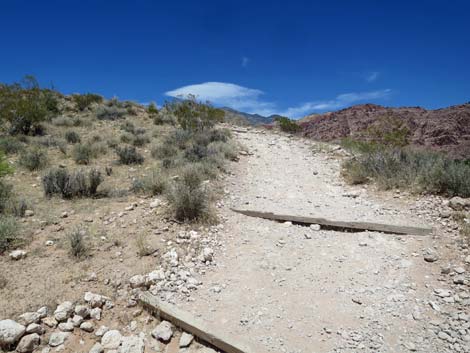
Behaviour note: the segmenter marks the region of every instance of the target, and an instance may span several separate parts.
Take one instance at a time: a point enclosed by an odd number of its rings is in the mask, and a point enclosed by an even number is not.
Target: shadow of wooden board
[[[195,318],[189,313],[180,309],[173,305],[159,300],[159,299],[148,292],[144,292],[140,294],[139,299],[143,307],[162,319],[170,322],[177,327],[195,336],[200,340],[209,344],[225,353],[254,353],[254,351],[242,344],[239,340],[232,337],[209,326],[204,322]]]
[[[296,224],[308,225],[313,224],[317,224],[326,228],[353,231],[374,231],[386,233],[408,235],[416,235],[423,236],[432,234],[432,228],[428,227],[418,227],[395,225],[379,223],[347,221],[331,220],[323,218],[288,215],[275,214],[270,212],[263,212],[250,210],[234,209],[230,210],[248,216],[284,222],[289,221]]]

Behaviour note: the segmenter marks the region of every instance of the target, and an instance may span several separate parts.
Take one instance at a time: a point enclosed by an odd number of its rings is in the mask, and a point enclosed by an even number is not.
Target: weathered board
[[[199,339],[208,343],[226,353],[253,353],[253,351],[246,347],[237,340],[221,332],[209,327],[203,322],[195,318],[189,313],[178,308],[173,305],[163,302],[148,292],[145,292],[140,295],[140,301],[144,307],[159,317],[172,323],[183,330],[192,334]]]
[[[331,220],[323,218],[310,217],[287,215],[276,214],[268,212],[263,212],[247,210],[235,209],[230,210],[249,216],[279,221],[288,221],[299,224],[320,224],[318,225],[334,229],[342,229],[356,231],[365,231],[365,230],[396,234],[416,235],[420,235],[422,236],[432,234],[432,228],[426,227],[416,227],[395,225],[378,223],[366,222],[343,221]]]

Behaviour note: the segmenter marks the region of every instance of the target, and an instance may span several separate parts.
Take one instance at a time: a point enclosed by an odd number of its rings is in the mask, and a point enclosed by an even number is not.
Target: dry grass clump
[[[68,234],[67,238],[69,247],[69,254],[74,258],[78,259],[82,259],[89,255],[90,251],[90,248],[85,239],[87,233],[83,230],[76,228],[72,232]]]

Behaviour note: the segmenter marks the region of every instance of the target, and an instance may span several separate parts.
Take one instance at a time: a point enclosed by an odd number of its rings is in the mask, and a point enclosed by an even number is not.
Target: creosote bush
[[[120,164],[130,165],[133,164],[142,164],[144,160],[144,157],[137,151],[135,147],[127,146],[126,146],[122,148],[118,147],[116,148],[116,152],[118,156],[118,160]]]
[[[279,128],[284,132],[291,133],[295,133],[300,131],[303,129],[296,122],[286,117],[278,117],[274,120],[279,124]]]
[[[30,171],[37,171],[42,169],[48,165],[48,160],[47,151],[35,148],[31,148],[21,153],[19,160],[19,164]]]
[[[98,187],[104,180],[101,174],[101,172],[96,169],[92,169],[87,172],[79,171],[70,172],[63,168],[59,168],[57,169],[49,170],[42,179],[44,191],[46,197],[51,197],[55,195],[58,195],[65,199],[69,199],[81,197],[94,197],[98,195]]]

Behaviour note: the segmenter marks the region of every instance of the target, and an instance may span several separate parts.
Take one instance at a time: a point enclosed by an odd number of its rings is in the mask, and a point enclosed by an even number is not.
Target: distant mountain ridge
[[[238,111],[234,109],[226,107],[221,108],[225,113],[225,120],[230,121],[244,125],[254,125],[271,124],[277,116],[278,117],[280,115],[271,115],[267,117],[257,114],[251,114],[243,112]]]
[[[470,103],[440,109],[429,110],[419,107],[402,107],[396,108],[370,104],[357,105],[337,111],[311,116],[299,123],[305,136],[320,140],[330,141],[350,137],[362,139],[367,139],[367,132],[371,129],[390,129],[397,122],[406,126],[409,132],[408,139],[410,144],[441,151],[453,156],[460,158],[468,159],[470,155]]]

